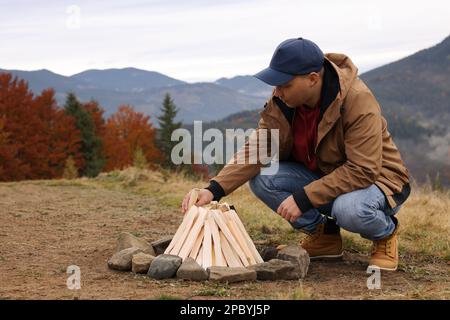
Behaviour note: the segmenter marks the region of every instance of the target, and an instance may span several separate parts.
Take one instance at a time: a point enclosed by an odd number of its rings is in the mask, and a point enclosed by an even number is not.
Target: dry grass
[[[12,227],[4,228],[0,235],[4,244],[0,258],[3,276],[0,291],[0,298],[17,297],[44,297],[71,298],[73,294],[64,289],[65,279],[55,278],[54,274],[65,275],[65,265],[74,261],[90,272],[85,274],[84,298],[195,299],[392,299],[449,299],[449,222],[450,192],[436,192],[428,188],[416,188],[398,215],[401,224],[400,233],[400,262],[399,271],[392,273],[383,273],[381,290],[368,290],[366,286],[367,275],[366,271],[368,254],[372,243],[357,235],[344,231],[344,259],[339,262],[312,262],[307,277],[301,281],[263,281],[225,285],[221,284],[170,281],[156,282],[144,276],[138,277],[105,271],[105,262],[114,246],[115,236],[122,231],[131,232],[150,241],[174,232],[182,218],[180,207],[183,196],[193,187],[204,187],[208,182],[195,180],[182,174],[163,171],[129,169],[102,174],[95,179],[55,180],[30,181],[1,184],[0,192],[3,196],[1,215],[3,225]],[[252,194],[247,184],[222,200],[236,206],[239,215],[257,246],[285,243],[297,244],[304,235],[291,229],[290,224],[274,213]],[[34,280],[27,281],[27,287],[22,284],[22,279],[31,274]],[[34,259],[30,264],[22,264],[22,257]],[[52,250],[43,244],[52,244]],[[55,252],[54,242],[60,249]],[[67,262],[68,252],[71,262]]]
[[[400,254],[407,258],[415,258],[423,261],[432,260],[435,258],[450,260],[450,244],[449,240],[450,228],[450,192],[433,191],[428,187],[416,187],[397,215],[400,223],[399,238]],[[371,242],[349,232],[344,231],[343,234],[345,243],[348,248],[359,253],[364,253],[369,251]]]

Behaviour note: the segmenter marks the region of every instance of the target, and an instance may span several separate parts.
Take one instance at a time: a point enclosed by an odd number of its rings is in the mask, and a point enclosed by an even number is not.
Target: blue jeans
[[[366,188],[353,191],[339,196],[333,201],[320,207],[311,209],[301,215],[296,221],[290,224],[296,229],[302,229],[312,234],[315,230],[318,223],[324,223],[326,218],[324,215],[332,217],[336,220],[337,225],[350,232],[358,233],[364,238],[371,240],[377,240],[382,239],[390,235],[395,230],[395,225],[390,216],[395,215],[399,210],[401,206],[392,209],[387,202],[385,196],[377,186],[374,184]],[[274,175],[258,175],[249,181],[250,187],[253,193],[269,207],[276,212],[279,205],[294,192],[307,185],[313,181],[321,178],[321,175],[311,171],[302,164],[294,162],[279,162],[279,171]]]

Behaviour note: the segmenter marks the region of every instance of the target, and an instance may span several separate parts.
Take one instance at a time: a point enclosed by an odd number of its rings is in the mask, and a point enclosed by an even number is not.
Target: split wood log
[[[212,266],[212,243],[211,232],[209,222],[209,217],[204,221],[206,221],[204,225],[204,230],[203,251],[203,259],[202,265],[205,269],[211,266]]]
[[[204,235],[204,227],[202,227],[192,250],[190,254],[189,253],[189,257],[193,258],[194,260],[196,259],[203,241]]]
[[[221,243],[220,239],[219,230],[217,225],[214,221],[214,219],[210,218],[209,220],[210,228],[212,236],[214,252],[214,258],[213,265],[218,266],[226,266],[226,263],[223,258],[222,251]]]
[[[238,227],[241,231],[244,236],[245,239],[256,261],[256,263],[263,263],[264,261],[255,246],[249,235],[246,231],[244,226],[242,222],[239,218],[235,210],[230,210],[229,212],[232,217],[234,217],[234,221],[236,221]]]
[[[194,205],[195,205],[198,199],[198,195],[200,190],[198,188],[194,188],[191,192],[190,197],[188,203],[188,209]]]
[[[164,253],[168,254],[171,252],[175,245],[176,245],[181,241],[180,238],[181,238],[183,233],[186,228],[186,225],[189,224],[191,225],[195,218],[198,212],[198,208],[196,206],[192,206],[187,212],[185,215],[181,224],[177,230],[172,240],[169,244]],[[180,247],[182,244],[181,242]]]
[[[203,254],[203,247],[201,247],[197,256],[196,261],[200,266],[202,266]]]
[[[235,210],[230,209],[230,206],[226,203],[219,204],[215,201],[204,207],[197,207],[195,204],[199,195],[194,188],[189,201],[189,208],[183,219],[172,240],[164,253],[180,256],[184,260],[188,257],[192,258],[201,266],[205,269],[212,266],[247,267],[247,266],[264,262],[261,257]]]
[[[203,227],[205,222],[205,218],[207,218],[208,214],[207,210],[201,207],[197,207],[199,213],[195,222],[191,230],[187,230],[188,234],[185,242],[184,243],[178,254],[176,251],[177,247],[176,245],[171,254],[180,256],[183,260],[188,257],[190,252],[191,252],[193,247],[202,227]]]
[[[240,247],[241,247],[247,258],[248,263],[251,265],[256,264],[256,262],[255,258],[252,253],[248,247],[248,245],[242,234],[240,229],[238,228],[234,219],[228,212],[224,212],[226,213],[223,213],[227,220],[227,224],[231,232],[237,241]]]
[[[231,267],[242,267],[243,265],[240,261],[238,257],[236,256],[227,240],[227,239],[222,232],[220,232],[220,236],[223,254],[228,266]]]
[[[249,266],[249,263],[245,254],[240,247],[236,240],[231,233],[225,222],[223,220],[220,211],[212,210],[211,213],[219,227],[222,231],[232,247],[236,252],[241,260],[244,266]]]

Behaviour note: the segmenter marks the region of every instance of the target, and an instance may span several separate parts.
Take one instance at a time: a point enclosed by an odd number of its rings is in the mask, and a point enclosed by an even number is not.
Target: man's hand
[[[292,195],[291,195],[283,201],[280,205],[277,210],[277,213],[287,220],[291,222],[292,223],[303,214],[302,213],[301,211],[298,207]]]
[[[198,197],[197,201],[194,205],[200,206],[205,205],[209,203],[213,200],[214,196],[213,195],[209,190],[205,189],[199,189],[198,192]],[[193,190],[192,190],[186,194],[183,200],[182,205],[182,210],[184,214],[188,209],[188,205],[191,194]]]

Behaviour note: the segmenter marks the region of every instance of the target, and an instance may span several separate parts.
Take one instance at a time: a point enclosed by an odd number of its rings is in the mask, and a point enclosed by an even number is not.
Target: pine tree
[[[69,93],[66,99],[66,102],[64,107],[66,115],[74,116],[77,128],[80,132],[81,136],[81,153],[83,154],[85,162],[85,166],[81,168],[80,173],[82,176],[95,177],[101,172],[104,165],[104,160],[101,153],[101,140],[96,134],[94,121],[90,112],[84,108],[73,93]]]
[[[176,107],[168,92],[166,93],[161,110],[162,115],[157,118],[159,123],[157,145],[163,154],[164,160],[166,160],[162,163],[166,166],[172,167],[173,165],[171,161],[170,162],[172,148],[178,143],[175,141],[171,141],[171,136],[173,131],[181,127],[181,122],[173,122],[179,110]]]

